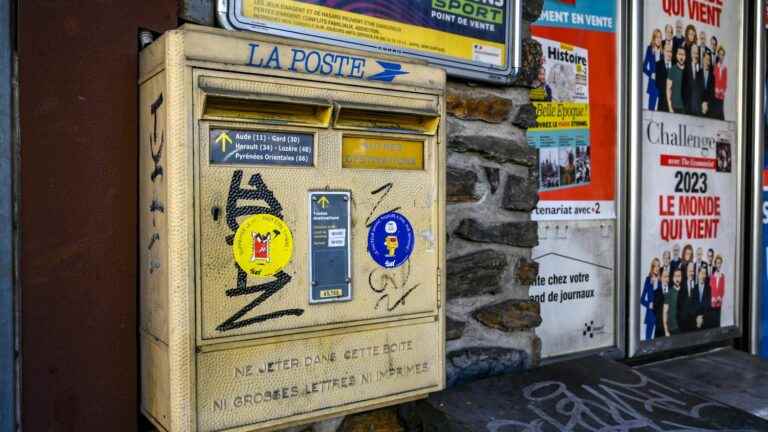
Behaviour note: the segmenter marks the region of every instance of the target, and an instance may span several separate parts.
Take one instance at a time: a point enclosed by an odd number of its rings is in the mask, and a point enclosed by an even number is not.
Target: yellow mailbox
[[[444,267],[444,176],[445,172],[444,71],[426,66],[330,47],[188,25],[164,35],[140,53],[140,243],[142,410],[159,428],[169,431],[259,431],[299,424],[426,396],[444,387],[444,319],[441,271]]]

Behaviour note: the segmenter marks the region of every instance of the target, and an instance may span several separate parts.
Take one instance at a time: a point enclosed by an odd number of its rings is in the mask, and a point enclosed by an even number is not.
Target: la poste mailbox
[[[298,424],[421,397],[444,387],[444,324],[440,276],[444,263],[444,73],[438,69],[346,50],[195,26],[185,26],[167,33],[142,52],[140,74],[140,201],[142,409],[157,426],[168,431],[258,431]]]

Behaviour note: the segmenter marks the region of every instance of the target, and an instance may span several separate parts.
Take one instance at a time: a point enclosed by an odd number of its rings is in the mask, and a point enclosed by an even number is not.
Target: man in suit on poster
[[[699,33],[698,40],[699,46],[700,64],[703,63],[703,57],[705,53],[710,52],[711,54],[711,49],[707,46],[706,33],[705,31],[700,31]]]
[[[683,24],[682,20],[678,19],[675,25],[675,35],[673,41],[673,53],[676,53],[678,48],[682,46],[686,37],[683,34]]]
[[[702,265],[698,268],[696,286],[699,297],[698,300],[698,309],[695,314],[695,321],[696,329],[701,329],[705,328],[705,318],[708,315],[711,303],[711,289],[709,285],[709,281],[707,265],[706,263],[702,263]]]
[[[667,250],[662,253],[662,267],[668,275],[671,275],[672,270],[671,259],[671,255],[669,250]]]
[[[674,29],[672,25],[668,23],[665,27],[665,37],[662,41],[662,48],[666,47],[668,45],[672,48],[674,48]]]
[[[669,284],[670,274],[665,266],[659,269],[660,281],[658,287],[654,292],[653,303],[653,307],[657,316],[657,323],[655,329],[655,338],[665,337],[665,331],[663,323],[663,313],[665,301],[665,297],[669,292],[670,289]]]
[[[678,316],[680,330],[683,332],[694,331],[696,328],[696,318],[700,309],[700,293],[696,285],[694,263],[689,261],[684,267],[683,287],[680,292],[678,302],[679,311]]]
[[[703,54],[702,73],[701,79],[702,91],[702,115],[706,116],[710,116],[714,97],[715,82],[712,67],[712,55],[708,53]],[[698,257],[698,250],[697,255]]]
[[[664,45],[662,58],[656,63],[655,72],[656,79],[655,81],[657,88],[659,97],[657,111],[669,112],[669,109],[667,99],[667,83],[668,73],[672,66],[672,44],[670,43]]]
[[[697,247],[695,251],[695,256],[694,261],[695,265],[694,269],[696,275],[697,274],[704,259],[703,254],[703,248],[701,247]]]
[[[672,253],[671,270],[673,272],[679,268],[681,263],[681,259],[680,255],[681,249],[679,244],[675,244],[672,249]]]
[[[686,112],[691,115],[695,115],[700,116],[702,112],[703,96],[702,72],[700,62],[699,45],[692,45],[690,48],[691,58],[686,67],[685,76],[683,82],[683,95],[686,105]]]

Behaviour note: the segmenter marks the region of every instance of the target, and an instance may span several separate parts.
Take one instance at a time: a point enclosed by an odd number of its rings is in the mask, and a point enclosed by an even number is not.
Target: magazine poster
[[[541,45],[542,60],[538,75],[529,96],[537,112],[537,125],[527,131],[529,145],[538,149],[539,156],[538,175],[539,203],[532,216],[535,221],[615,219],[616,125],[616,78],[615,3],[611,2],[592,2],[585,0],[566,2],[547,0],[539,20],[531,26],[532,37]]]
[[[531,217],[539,223],[539,244],[533,250],[533,258],[539,265],[539,275],[529,290],[530,299],[541,305],[542,324],[535,330],[542,342],[542,357],[546,358],[614,346],[615,342],[615,242],[616,102],[616,4],[611,1],[600,2],[581,0],[567,2],[547,0],[540,18],[531,28],[532,37],[541,45],[542,59],[537,80],[530,92],[530,98],[537,111],[537,127],[528,130],[528,141],[539,153],[538,176],[539,202]]]
[[[739,220],[739,165],[741,146],[736,122],[740,97],[740,50],[742,2],[734,0],[711,1],[683,1],[653,0],[645,2],[644,26],[647,36],[642,63],[644,82],[640,175],[641,201],[641,227],[640,280],[635,282],[640,289],[633,294],[640,299],[640,340],[645,341],[735,325],[737,256]]]

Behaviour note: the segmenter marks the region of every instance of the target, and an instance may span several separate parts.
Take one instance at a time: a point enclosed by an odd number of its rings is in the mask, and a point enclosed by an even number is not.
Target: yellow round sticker
[[[234,237],[233,248],[234,257],[237,263],[245,272],[259,276],[271,276],[283,269],[292,260],[293,244],[292,234],[286,223],[279,218],[269,214],[258,214],[245,219],[240,225]]]

